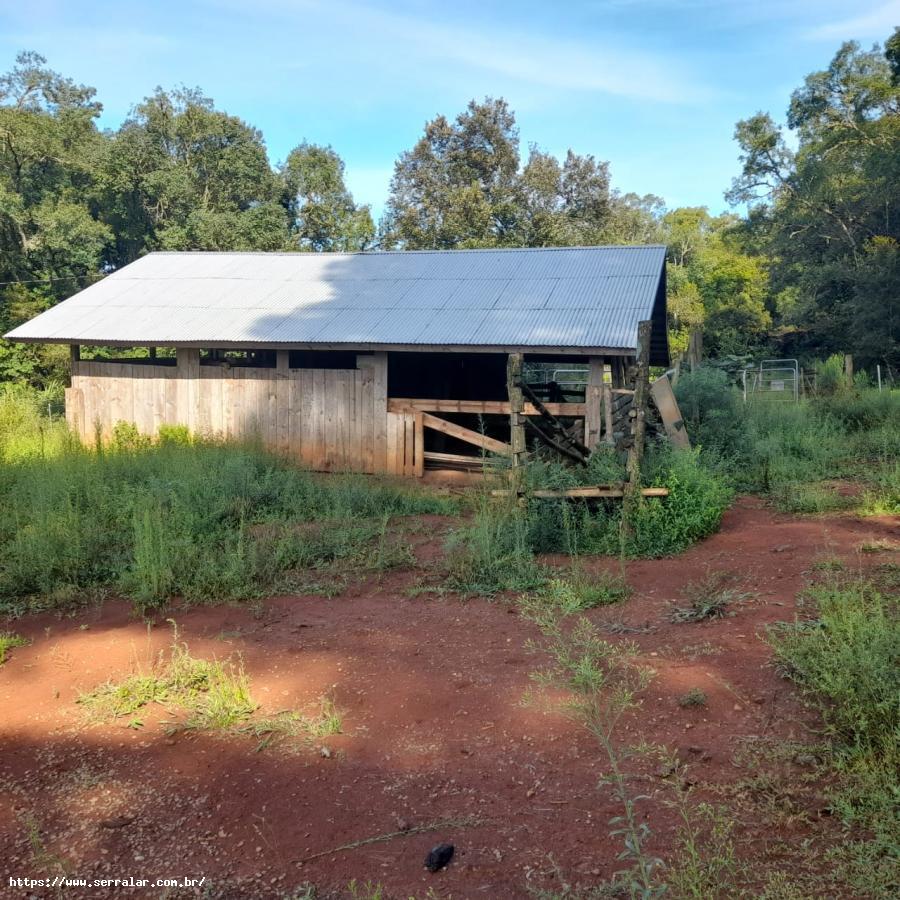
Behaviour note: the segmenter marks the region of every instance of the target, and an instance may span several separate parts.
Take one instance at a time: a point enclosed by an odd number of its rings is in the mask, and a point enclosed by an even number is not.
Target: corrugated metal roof
[[[267,253],[157,253],[146,255],[5,335],[12,340],[82,343],[159,344],[170,343],[411,345],[485,346],[634,349],[639,321],[661,316],[656,302],[666,260],[663,246],[455,251],[413,251],[357,254]]]

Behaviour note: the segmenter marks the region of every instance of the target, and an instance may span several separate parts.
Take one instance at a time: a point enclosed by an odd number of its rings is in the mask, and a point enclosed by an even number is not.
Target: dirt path
[[[28,896],[27,890],[7,888],[8,878],[68,873],[86,877],[207,877],[207,896],[284,897],[305,881],[326,889],[345,888],[351,879],[382,883],[390,896],[474,898],[526,897],[528,888],[596,884],[620,868],[606,822],[619,812],[608,788],[597,786],[605,767],[593,740],[558,712],[522,701],[539,661],[524,649],[534,630],[516,614],[513,602],[408,596],[418,573],[405,572],[353,586],[337,598],[277,597],[258,609],[219,607],[175,611],[179,630],[195,656],[242,654],[255,698],[266,710],[314,709],[322,696],[332,696],[343,717],[343,734],[256,751],[255,738],[167,735],[163,709],[142,716],[144,727],[86,726],[76,696],[108,679],[120,679],[171,642],[171,628],[163,623],[149,630],[120,602],[67,619],[46,615],[2,624],[32,640],[0,668],[0,858],[4,860],[0,895]],[[624,737],[666,745],[690,765],[690,780],[710,799],[726,799],[748,775],[741,753],[768,742],[808,741],[813,720],[772,666],[760,633],[771,622],[793,618],[796,597],[817,562],[837,557],[849,566],[869,566],[878,555],[859,553],[861,544],[900,537],[896,523],[878,519],[780,517],[749,499],[727,513],[721,532],[677,559],[629,563],[626,574],[635,594],[625,603],[591,615],[636,644],[657,673]],[[683,587],[712,569],[733,573],[735,589],[754,594],[732,616],[704,623],[673,625],[668,616]],[[783,820],[776,835],[766,822],[738,821],[741,854],[778,854],[780,839],[788,844],[809,836],[828,839],[830,825],[807,793],[798,821]],[[675,837],[671,779],[652,761],[630,764],[635,786],[653,798],[640,806],[653,831],[651,851],[665,857]],[[415,829],[450,820],[451,824],[299,863],[299,859],[379,834]],[[448,869],[433,876],[422,867],[427,850],[440,841],[453,841],[458,852]],[[684,710],[677,699],[692,687],[708,695],[707,707]],[[67,889],[61,896],[122,896],[147,892]],[[586,567],[615,568],[614,560],[592,560]],[[428,527],[439,531],[449,524],[435,519]]]

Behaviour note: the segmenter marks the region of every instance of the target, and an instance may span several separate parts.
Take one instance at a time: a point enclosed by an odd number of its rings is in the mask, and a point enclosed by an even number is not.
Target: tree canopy
[[[38,53],[22,52],[0,82],[0,329],[6,330],[148,251],[188,249],[329,251],[666,243],[671,345],[676,354],[685,351],[691,329],[702,328],[708,354],[824,355],[852,351],[862,363],[900,364],[900,28],[881,46],[842,45],[827,68],[810,74],[790,98],[783,126],[762,111],[736,124],[741,169],[726,197],[742,212],[715,216],[702,206],[667,210],[661,197],[622,192],[614,187],[609,163],[592,154],[555,156],[535,145],[522,149],[515,114],[501,97],[472,101],[452,119],[440,114],[425,124],[421,137],[397,158],[384,216],[376,229],[369,207],[356,204],[346,184],[344,162],[333,148],[302,140],[280,165],[272,165],[260,131],[220,109],[198,89],[157,90],[135,106],[118,130],[99,131],[96,92],[52,70]],[[60,348],[0,344],[0,378],[42,381],[65,374],[65,355]]]
[[[742,227],[747,241],[755,245],[769,267],[773,312],[788,346],[821,355],[838,350],[855,351],[863,361],[900,365],[900,310],[898,294],[900,253],[900,29],[881,47],[864,50],[855,42],[843,43],[827,69],[810,74],[790,98],[785,127],[796,135],[796,149],[791,149],[782,129],[764,112],[737,124],[736,137],[741,149],[742,170],[728,195],[733,202],[749,204],[749,214]]]

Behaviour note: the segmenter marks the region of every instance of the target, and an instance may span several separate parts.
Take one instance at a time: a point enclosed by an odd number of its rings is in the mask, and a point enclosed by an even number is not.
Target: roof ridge
[[[666,244],[656,243],[654,244],[622,244],[576,245],[545,247],[505,247],[397,250],[337,251],[238,251],[216,250],[161,250],[151,251],[138,259],[148,256],[185,256],[189,255],[206,256],[273,256],[296,257],[353,257],[358,256],[373,257],[389,255],[430,255],[527,252],[536,253],[579,250],[584,251],[611,250],[642,250],[665,249]]]

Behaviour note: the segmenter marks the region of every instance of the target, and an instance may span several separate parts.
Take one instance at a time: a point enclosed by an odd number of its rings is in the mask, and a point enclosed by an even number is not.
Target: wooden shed
[[[313,469],[421,475],[425,468],[477,463],[484,452],[509,454],[511,406],[506,384],[509,354],[523,360],[528,384],[524,416],[548,415],[588,447],[614,439],[617,399],[627,403],[641,322],[649,341],[649,364],[668,365],[664,246],[618,246],[610,247],[331,254],[295,253],[152,253],[110,275],[7,334],[7,340],[71,344],[72,378],[66,393],[67,420],[85,442],[109,435],[117,423],[126,421],[151,436],[163,425],[185,425],[192,433],[238,439],[253,435]]]

